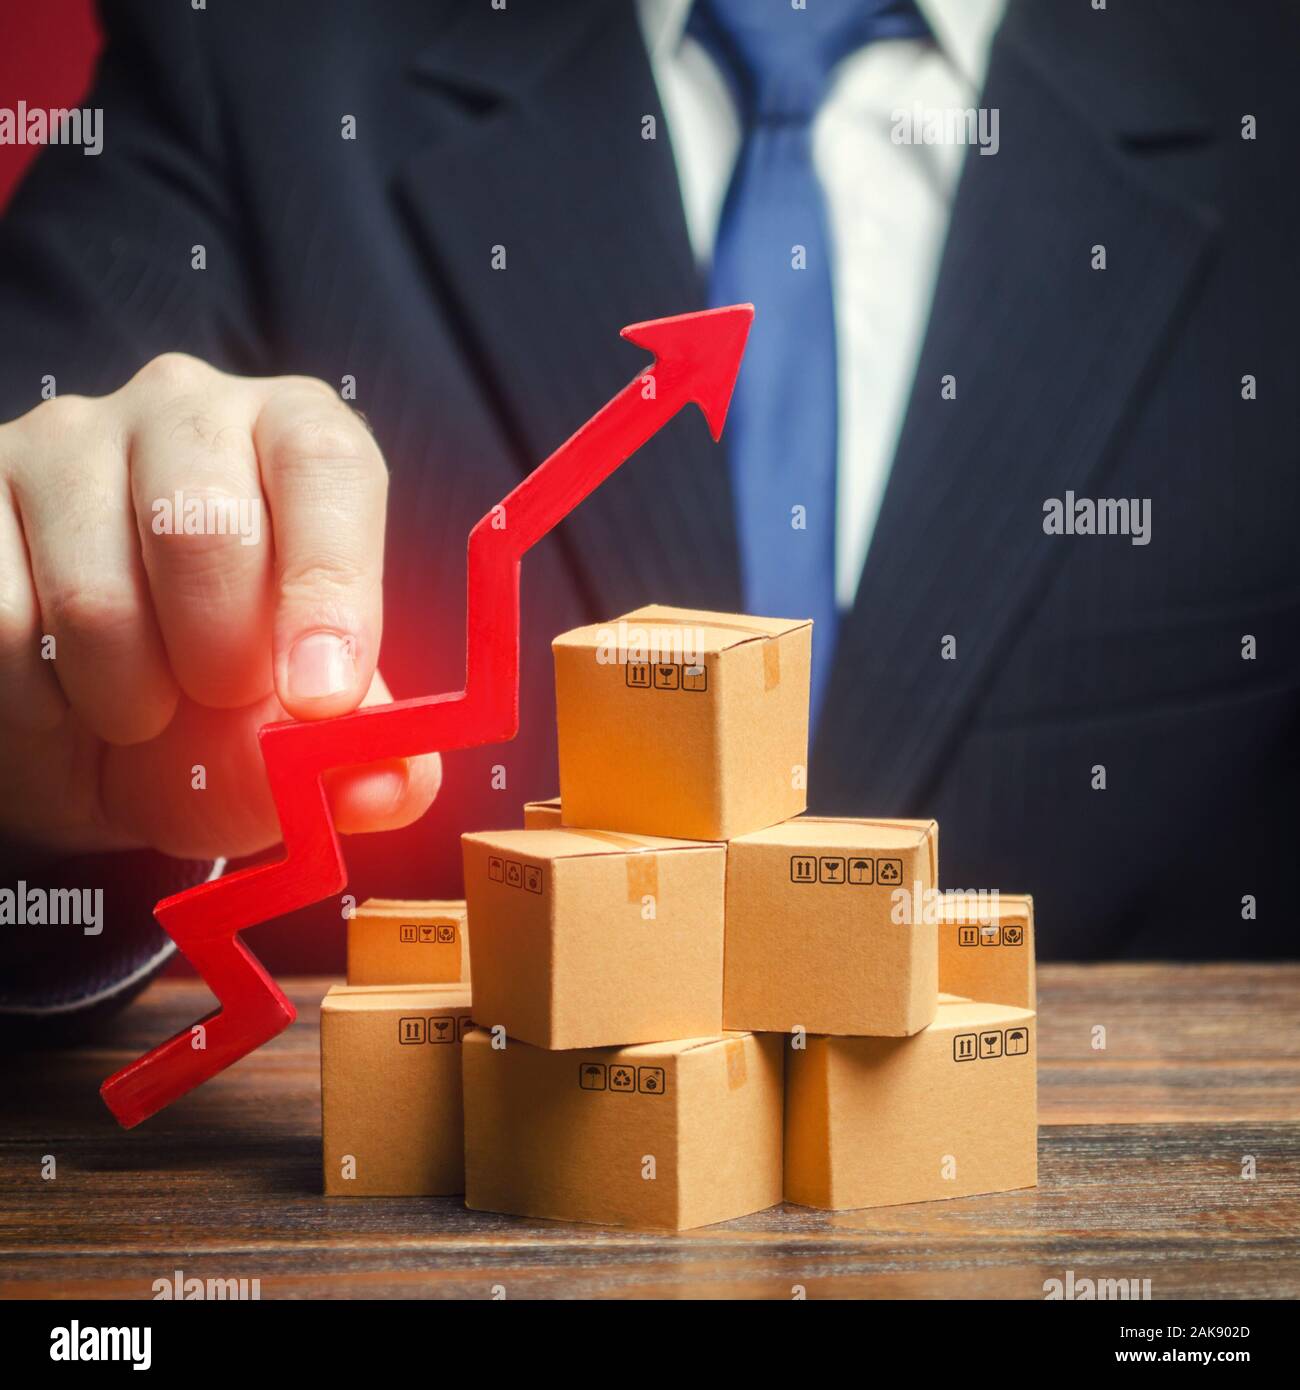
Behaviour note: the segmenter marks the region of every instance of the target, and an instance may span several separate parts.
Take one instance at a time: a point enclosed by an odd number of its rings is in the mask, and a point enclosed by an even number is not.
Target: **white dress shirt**
[[[965,146],[961,144],[896,143],[892,136],[899,111],[968,109],[976,105],[984,80],[990,43],[1006,0],[917,0],[935,41],[905,39],[874,42],[846,56],[835,69],[813,126],[813,155],[828,209],[838,353],[838,438],[836,592],[841,609],[852,605],[887,481],[914,376]],[[641,23],[675,155],[687,225],[697,263],[707,275],[717,225],[741,139],[741,124],[728,83],[706,49],[684,31],[693,0],[638,0]]]

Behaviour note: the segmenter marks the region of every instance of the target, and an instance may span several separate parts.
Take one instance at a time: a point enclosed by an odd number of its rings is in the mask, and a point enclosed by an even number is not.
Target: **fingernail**
[[[295,699],[313,699],[336,695],[351,689],[356,679],[354,640],[325,630],[301,636],[290,650],[288,677],[290,696]]]

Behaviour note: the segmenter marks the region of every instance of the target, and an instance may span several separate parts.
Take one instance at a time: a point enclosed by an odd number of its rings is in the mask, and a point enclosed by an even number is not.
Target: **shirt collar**
[[[977,91],[983,84],[990,43],[1005,8],[1006,0],[917,0],[918,6],[942,52],[965,81]],[[649,53],[653,61],[667,58],[680,44],[694,0],[638,0],[639,18]]]
[[[1005,10],[1006,0],[917,0],[918,6],[942,52],[966,83],[977,92],[983,87],[991,41]]]
[[[637,0],[639,19],[649,54],[654,61],[668,56],[679,46],[694,0]]]

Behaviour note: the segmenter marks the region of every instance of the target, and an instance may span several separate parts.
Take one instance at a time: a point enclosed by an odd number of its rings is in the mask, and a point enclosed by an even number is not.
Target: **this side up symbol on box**
[[[979,932],[976,926],[963,925],[958,927],[958,942],[960,946],[977,946],[979,942]]]
[[[418,942],[418,927],[415,925],[401,925],[399,928],[399,939],[402,944],[414,944]]]
[[[629,687],[638,688],[650,688],[652,683],[651,676],[651,668],[648,663],[636,663],[628,662],[625,667],[626,675],[626,683]]]
[[[426,1020],[422,1017],[404,1017],[399,1019],[399,1042],[403,1045],[412,1045],[423,1044],[426,1039]]]
[[[815,856],[794,855],[791,859],[791,878],[794,883],[812,883],[816,881],[817,875],[817,862]]]
[[[954,1037],[954,1060],[959,1061],[974,1060],[977,1055],[977,1035],[972,1034],[959,1034]]]

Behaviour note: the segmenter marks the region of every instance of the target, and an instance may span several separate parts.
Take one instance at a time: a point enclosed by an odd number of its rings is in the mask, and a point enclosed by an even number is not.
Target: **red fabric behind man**
[[[3,41],[0,45],[0,104],[14,108],[23,100],[31,107],[52,108],[76,105],[87,90],[102,40],[92,0],[42,0],[38,5],[10,0],[3,18]],[[0,211],[6,204],[38,148],[27,145],[0,144]]]

